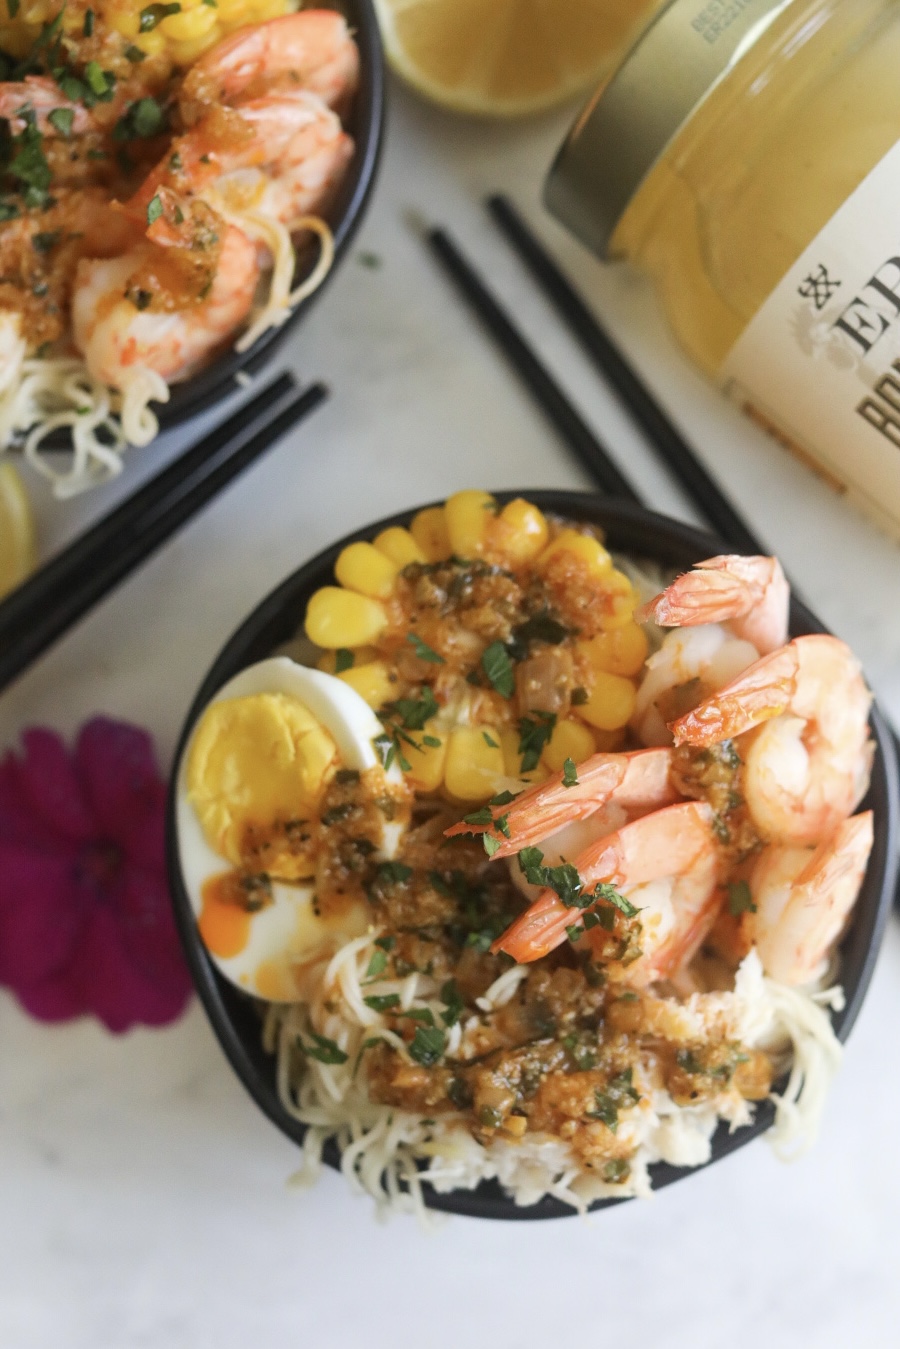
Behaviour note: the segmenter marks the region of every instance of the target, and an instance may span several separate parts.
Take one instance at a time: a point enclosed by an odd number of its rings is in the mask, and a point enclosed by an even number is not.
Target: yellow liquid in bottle
[[[900,140],[900,3],[896,0],[814,0],[792,5],[758,41],[700,107],[644,181],[617,227],[610,249],[612,256],[628,258],[655,279],[670,323],[687,352],[710,374],[716,373],[730,350],[782,277],[885,154]]]

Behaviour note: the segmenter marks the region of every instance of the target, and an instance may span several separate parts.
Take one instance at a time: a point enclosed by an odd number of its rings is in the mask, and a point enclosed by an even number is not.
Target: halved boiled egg
[[[304,971],[368,928],[367,903],[342,869],[352,850],[386,860],[395,857],[409,818],[409,792],[395,763],[385,772],[373,743],[384,727],[362,697],[342,680],[278,656],[247,668],[223,687],[202,713],[179,765],[176,824],[182,875],[204,944],[222,973],[241,989],[270,1001],[294,1001],[303,995]]]

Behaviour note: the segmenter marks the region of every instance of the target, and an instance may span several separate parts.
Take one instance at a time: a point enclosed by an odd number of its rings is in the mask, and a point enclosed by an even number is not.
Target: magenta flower
[[[9,753],[0,763],[0,983],[10,987],[29,1014],[46,1021],[61,1021],[92,1012],[114,1033],[138,1024],[162,1025],[178,1017],[188,1001],[192,984],[179,945],[168,894],[164,860],[164,785],[157,770],[151,738],[137,727],[97,717],[83,726],[71,756],[59,736],[43,727],[25,731],[23,755]]]

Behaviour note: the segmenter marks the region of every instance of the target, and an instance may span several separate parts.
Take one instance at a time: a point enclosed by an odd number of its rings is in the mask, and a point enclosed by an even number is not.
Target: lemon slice
[[[469,113],[511,116],[535,111],[574,96],[602,74],[639,19],[654,10],[656,0],[374,0],[388,57],[395,70],[421,93],[446,107]]]
[[[14,466],[9,463],[0,463],[0,597],[18,585],[34,567],[36,554],[34,522],[28,498],[20,477]]]

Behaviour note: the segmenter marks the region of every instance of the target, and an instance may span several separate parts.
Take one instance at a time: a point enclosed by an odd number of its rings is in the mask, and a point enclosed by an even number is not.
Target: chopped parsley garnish
[[[382,1013],[400,1005],[400,996],[394,992],[390,994],[366,996],[363,1000],[366,1005],[376,1012]]]
[[[519,794],[508,791],[504,791],[491,798],[489,805],[503,806],[511,803],[516,799]]]
[[[612,1159],[604,1164],[602,1175],[604,1181],[611,1184],[621,1184],[629,1178],[631,1169],[629,1163],[624,1159]]]
[[[124,55],[127,60],[134,64],[143,62],[146,58],[146,54],[140,48],[130,43],[125,49]]]
[[[486,731],[482,731],[482,737],[487,746],[491,748],[499,748],[498,742]]]
[[[84,72],[84,79],[92,94],[100,101],[111,101],[116,81],[115,75],[111,72],[102,70],[98,63],[93,60],[87,63]]]
[[[0,222],[11,220],[19,217],[21,213],[19,208],[15,203],[7,201],[0,201]]]
[[[571,702],[572,706],[582,706],[588,703],[589,699],[589,695],[587,691],[584,687],[578,686],[572,690],[571,697]]]
[[[387,711],[397,717],[405,730],[423,730],[426,722],[437,714],[439,706],[429,685],[423,685],[418,695],[400,699],[387,705]]]
[[[396,937],[390,935],[386,935],[376,939],[375,945],[386,952],[391,952],[396,945]]]
[[[422,1023],[429,1027],[435,1027],[435,1022],[433,1014],[429,1008],[410,1008],[409,1010],[397,1014],[403,1018]]]
[[[147,218],[148,224],[152,225],[159,219],[163,212],[162,204],[158,193],[150,201],[147,208]]]
[[[528,772],[537,767],[542,753],[552,735],[556,722],[556,714],[548,712],[537,711],[520,719],[518,728],[520,737],[518,751],[521,756],[521,772]]]
[[[563,787],[568,788],[575,787],[578,783],[577,768],[575,763],[571,758],[567,758],[564,762],[562,783]]]
[[[442,741],[438,738],[429,734],[425,734],[422,739],[422,742],[425,746],[436,749],[441,747]]]
[[[336,805],[321,815],[321,825],[328,827],[345,819],[353,812],[355,808],[352,802],[347,802]]]
[[[489,807],[485,806],[463,817],[463,822],[469,824],[477,826],[491,826],[493,823],[493,813]]]
[[[564,862],[556,867],[544,867],[543,862],[543,854],[538,847],[526,847],[518,853],[519,866],[529,883],[540,887],[553,889],[565,907],[582,909],[588,907],[593,901],[593,897],[584,893],[583,883],[576,869],[572,864]]]
[[[140,10],[139,25],[139,32],[147,32],[153,30],[165,18],[181,12],[181,3],[154,3]]]
[[[640,911],[610,883],[599,883],[595,888],[593,894],[594,899],[606,901],[628,918],[635,917]]]
[[[355,658],[353,651],[345,648],[338,648],[335,653],[335,674],[338,675],[354,667]]]
[[[446,1050],[447,1040],[446,1034],[438,1027],[416,1026],[415,1036],[408,1048],[409,1055],[421,1065],[427,1067],[433,1066],[442,1056]]]
[[[570,633],[569,629],[552,617],[549,612],[545,611],[533,616],[513,630],[509,648],[510,653],[516,661],[527,659],[531,642],[541,642],[551,645],[560,645]]]
[[[757,907],[753,900],[749,884],[745,879],[734,883],[728,883],[728,910],[731,915],[737,917],[748,912],[753,913],[757,912]]]
[[[18,14],[20,6],[20,0],[7,0],[7,7],[9,18],[15,18]]]
[[[166,120],[165,112],[156,99],[148,96],[134,102],[117,122],[113,131],[113,138],[117,141],[125,141],[142,138],[150,138],[165,130]]]
[[[50,111],[48,115],[48,121],[58,132],[64,139],[68,139],[71,133],[72,127],[74,120],[74,111],[69,108],[57,108]]]
[[[56,231],[35,233],[32,238],[33,247],[40,253],[48,253],[58,244],[62,236],[62,231],[58,230]]]
[[[343,768],[335,772],[335,783],[342,785],[349,785],[358,783],[360,779],[360,774],[359,770]]]
[[[423,661],[434,664],[445,664],[444,658],[436,652],[414,633],[407,634],[407,642],[414,648],[416,656]]]
[[[587,1112],[589,1117],[599,1119],[615,1134],[617,1131],[619,1110],[639,1102],[641,1094],[634,1088],[632,1068],[625,1071],[610,1079],[605,1090],[597,1089],[595,1093],[595,1108]]]
[[[16,151],[7,168],[7,172],[24,184],[24,197],[26,206],[38,208],[49,204],[49,191],[52,175],[43,150],[43,137],[37,127],[33,111],[24,108],[19,114],[26,123],[21,133],[12,138],[12,146]]]
[[[348,1056],[332,1039],[310,1032],[313,1043],[309,1045],[301,1039],[300,1043],[303,1050],[306,1055],[328,1065],[339,1065],[347,1062]]]
[[[387,964],[387,955],[383,948],[373,951],[366,972],[366,978],[376,979],[385,971]]]
[[[413,868],[399,862],[389,861],[379,865],[377,873],[378,879],[385,884],[391,885],[396,884],[403,884],[413,876]]]
[[[488,646],[482,655],[481,662],[482,669],[493,687],[503,698],[511,698],[515,690],[515,675],[508,652],[502,642],[496,641]]]
[[[94,32],[94,21],[95,17],[92,9],[87,9],[84,16],[83,27],[83,37],[90,38]]]
[[[440,991],[440,997],[445,1009],[440,1015],[446,1027],[451,1027],[459,1021],[465,1006],[464,1000],[454,979],[449,979],[442,987]]]

